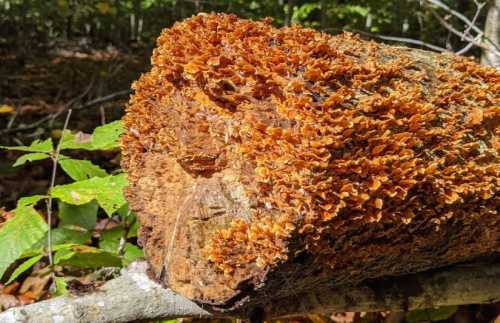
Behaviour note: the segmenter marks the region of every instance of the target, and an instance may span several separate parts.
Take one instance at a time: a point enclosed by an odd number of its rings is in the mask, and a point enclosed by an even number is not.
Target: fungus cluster
[[[424,59],[425,52],[368,42],[348,33],[333,36],[300,27],[274,28],[268,20],[251,21],[224,14],[200,14],[162,31],[152,57],[152,69],[133,85],[135,92],[127,108],[125,123],[128,130],[123,139],[123,166],[128,172],[132,186],[141,179],[145,156],[151,153],[168,154],[193,178],[209,178],[225,169],[235,170],[249,200],[253,202],[250,216],[236,217],[206,239],[203,255],[214,269],[230,276],[242,268],[268,268],[283,263],[303,251],[317,256],[316,261],[326,268],[336,268],[341,261],[337,242],[349,226],[410,228],[414,220],[431,224],[432,230],[439,231],[442,224],[454,219],[497,217],[500,204],[500,73],[493,68],[481,66],[469,59],[448,54],[434,55],[432,60]],[[377,249],[358,251],[366,258]]]

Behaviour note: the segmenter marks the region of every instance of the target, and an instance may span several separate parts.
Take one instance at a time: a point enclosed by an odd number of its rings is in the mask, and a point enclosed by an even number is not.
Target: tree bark
[[[488,12],[487,17],[485,24],[485,29],[484,36],[486,37],[499,46],[500,44],[500,0],[494,0],[490,5]],[[493,66],[500,70],[500,56],[493,51],[489,50],[483,50],[481,61],[482,64]],[[484,42],[487,46],[492,48],[494,46],[488,42]]]
[[[284,25],[286,26],[290,26],[292,23],[293,10],[294,0],[287,0],[286,5],[286,9]]]
[[[404,311],[454,305],[487,303],[500,301],[500,264],[491,265],[474,265],[453,267],[443,270],[406,276],[390,280],[376,281],[349,288],[336,288],[330,287],[320,290],[313,290],[279,301],[275,307],[265,309],[265,318],[274,318],[282,315],[338,312],[345,311]],[[17,323],[26,322],[49,323],[59,322],[72,323],[89,323],[128,322],[141,320],[171,319],[184,317],[211,318],[216,317],[191,301],[161,286],[150,279],[146,272],[147,264],[143,262],[133,264],[118,277],[91,294],[60,297],[25,306],[10,309],[0,314],[0,323]]]
[[[487,256],[500,251],[500,189],[499,134],[500,72],[461,57],[367,42],[349,34],[331,36],[299,27],[276,29],[267,21],[253,22],[229,15],[201,14],[163,31],[153,56],[153,69],[138,81],[124,120],[127,130],[123,138],[123,166],[129,176],[128,201],[141,220],[140,239],[156,279],[173,290],[216,311],[247,316],[308,290],[323,290],[329,286],[351,286],[370,279],[419,272]]]

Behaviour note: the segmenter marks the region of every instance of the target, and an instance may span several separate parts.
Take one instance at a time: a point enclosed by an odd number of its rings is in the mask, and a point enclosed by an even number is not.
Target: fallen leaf
[[[0,105],[0,115],[11,115],[15,114],[15,108],[9,105],[3,104],[4,105]]]
[[[19,290],[19,297],[24,297],[23,302],[27,299],[38,300],[47,292],[47,286],[50,279],[50,275],[39,272],[33,273],[39,275],[33,275],[26,278],[22,284]]]
[[[0,312],[12,307],[19,306],[20,304],[20,302],[15,296],[7,294],[0,294]]]

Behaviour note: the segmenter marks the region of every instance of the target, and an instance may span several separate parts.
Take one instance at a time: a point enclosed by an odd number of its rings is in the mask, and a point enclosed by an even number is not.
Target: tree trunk
[[[162,32],[152,58],[153,68],[138,81],[124,120],[128,130],[123,138],[123,167],[128,171],[130,184],[127,194],[131,207],[138,213],[141,225],[140,238],[155,278],[173,290],[213,310],[249,316],[311,290],[351,286],[370,279],[412,273],[484,257],[500,251],[500,194],[499,133],[500,74],[494,69],[457,56],[366,42],[350,34],[331,36],[299,27],[275,29],[267,21],[253,22],[222,14],[200,14]]]
[[[327,1],[325,0],[321,0],[320,5],[320,9],[321,13],[320,16],[320,28],[322,31],[325,30],[326,26],[326,21],[328,14],[328,10]]]
[[[499,46],[500,46],[500,0],[494,0],[490,5],[488,12],[487,17],[485,24],[485,36],[490,40]],[[481,64],[490,65],[500,69],[500,56],[492,50],[483,49],[481,60]],[[493,45],[487,42],[484,43],[492,49]]]
[[[293,10],[294,0],[288,0],[286,4],[286,11],[284,25],[286,26],[290,26],[292,23]]]

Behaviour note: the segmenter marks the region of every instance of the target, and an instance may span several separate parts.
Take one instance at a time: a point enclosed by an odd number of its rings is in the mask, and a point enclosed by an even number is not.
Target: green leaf
[[[43,195],[34,195],[32,196],[24,197],[20,198],[17,202],[17,208],[34,205],[39,201],[45,198],[47,198],[47,196]]]
[[[55,251],[57,247],[58,249],[65,248],[69,246],[76,244],[87,244],[91,242],[92,233],[87,231],[77,230],[70,228],[55,228],[51,230],[52,242],[52,250]],[[32,256],[38,253],[46,252],[47,246],[47,242],[48,238],[46,234],[42,239],[38,240],[27,253],[23,253],[23,256]]]
[[[119,139],[121,135],[125,129],[120,119],[116,121],[112,122],[96,128],[93,133],[91,141],[93,148],[103,150],[117,148],[119,147]]]
[[[125,173],[124,173],[113,176],[105,177],[109,180],[105,181],[105,185],[103,185],[102,189],[97,195],[97,200],[100,205],[104,210],[110,216],[119,209],[125,204],[127,203],[123,193],[123,189],[128,185],[127,177]]]
[[[126,243],[125,248],[125,253],[123,257],[123,266],[126,266],[132,262],[140,258],[143,258],[144,256],[143,250],[139,248],[139,247],[135,245],[130,243]]]
[[[75,149],[92,150],[96,150],[91,143],[91,135],[81,132],[73,133],[69,130],[65,130],[62,136],[62,140],[60,144],[60,150],[69,149]]]
[[[11,166],[15,167],[23,165],[27,162],[29,162],[46,159],[50,157],[48,154],[44,153],[34,152],[36,153],[30,153],[23,155],[17,159],[13,165]]]
[[[136,220],[132,225],[129,230],[127,237],[128,238],[136,237],[138,236],[139,224],[137,220]]]
[[[122,238],[124,234],[124,230],[123,226],[118,226],[116,227],[102,232],[99,244],[100,249],[112,253],[117,254],[121,238]],[[139,258],[144,257],[143,250],[133,244],[126,242],[124,249],[124,253],[122,261],[123,262],[123,266],[127,266],[130,262],[134,261]]]
[[[128,233],[126,238],[137,237],[137,234],[139,226],[136,215],[132,212],[129,210],[129,206],[128,203],[127,203],[117,211],[121,218],[125,220],[127,224],[130,228]]]
[[[36,152],[49,153],[53,151],[53,146],[52,139],[50,138],[43,141],[37,140],[33,141],[30,146],[0,146],[0,148],[6,149],[9,150],[14,150],[32,152]]]
[[[407,313],[405,318],[408,323],[415,323],[425,321],[438,321],[445,320],[449,318],[456,313],[458,306],[447,306],[433,309],[414,310]]]
[[[16,208],[14,217],[6,222],[0,229],[0,279],[11,263],[18,259],[23,253],[28,250],[39,240],[44,236],[48,229],[48,226],[36,210],[31,207],[23,206],[25,207]]]
[[[111,229],[102,232],[100,239],[99,244],[100,249],[113,253],[117,253],[120,239],[124,236],[124,231],[123,226],[118,226]]]
[[[87,230],[92,230],[95,228],[97,217],[98,206],[97,202],[93,201],[86,204],[80,205],[72,205],[59,201],[59,213],[58,215],[61,221],[59,225],[64,227],[71,226],[75,226],[83,228]]]
[[[75,230],[68,228],[56,228],[52,230],[52,242],[54,245],[67,244],[85,244],[90,243],[91,239],[91,232],[88,232],[79,230]]]
[[[68,294],[67,285],[67,284],[64,277],[55,277],[55,281],[56,289],[55,296],[63,296]]]
[[[48,248],[47,247],[47,236],[46,236],[41,239],[28,250],[24,252],[20,258],[24,258],[31,257],[38,255],[38,254],[47,253]],[[67,249],[78,244],[72,243],[56,244],[53,239],[53,243],[52,248],[51,248],[53,252],[59,250],[63,249]],[[56,232],[59,228],[55,228],[57,229],[52,229],[52,233]]]
[[[43,255],[37,255],[25,261],[20,265],[18,266],[9,279],[6,283],[6,285],[10,284],[12,282],[20,275],[29,269],[41,259],[43,258]]]
[[[123,194],[123,190],[127,183],[126,174],[122,173],[117,175],[104,177],[95,177],[88,180],[81,181],[70,184],[56,186],[52,189],[51,194],[54,198],[58,198],[63,202],[75,205],[80,205],[85,204],[95,199],[104,210],[110,216],[124,205],[126,201]]]
[[[108,175],[105,170],[95,165],[91,162],[87,160],[79,160],[75,159],[65,158],[58,161],[61,167],[73,180],[78,181],[89,179],[93,177],[103,177]]]
[[[56,252],[54,259],[54,264],[69,266],[79,268],[94,268],[92,269],[103,267],[121,267],[121,259],[115,254],[111,253],[92,247],[80,245],[78,246],[73,246],[67,249],[62,249]]]
[[[74,205],[82,205],[90,202],[95,199],[100,188],[97,186],[102,185],[101,178],[93,178],[91,179],[77,182],[65,185],[58,185],[54,186],[50,193],[54,198],[58,198],[62,201]]]
[[[128,203],[124,205],[119,209],[118,208],[117,213],[123,218],[127,218],[131,215],[131,211],[129,214],[129,210]]]

